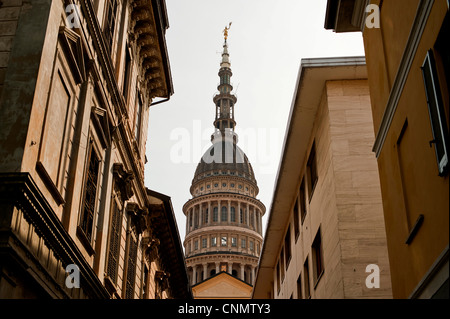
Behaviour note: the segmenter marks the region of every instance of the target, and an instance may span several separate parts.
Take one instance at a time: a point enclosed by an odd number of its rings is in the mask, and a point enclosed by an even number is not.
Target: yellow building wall
[[[430,147],[429,141],[433,140],[421,68],[428,50],[434,46],[447,10],[447,0],[435,0],[421,39],[385,141],[378,160],[391,268],[392,282],[394,298],[408,298],[418,284],[448,244],[449,238],[449,175],[439,178],[434,147]],[[375,132],[377,134],[407,41],[417,9],[419,0],[385,0],[381,8],[381,29],[365,29],[364,36]],[[405,242],[420,213],[424,215],[424,222],[411,244],[407,246]],[[448,88],[443,90],[448,124]]]

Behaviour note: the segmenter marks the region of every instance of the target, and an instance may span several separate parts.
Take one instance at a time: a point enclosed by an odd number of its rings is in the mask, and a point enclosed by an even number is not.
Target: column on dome
[[[208,218],[208,224],[209,226],[212,222],[212,214],[211,207],[211,203],[212,202],[208,201],[208,210],[207,214],[209,215]]]
[[[220,223],[220,220],[222,216],[221,217],[222,211],[222,201],[219,199],[217,202],[217,222]]]
[[[216,272],[217,275],[220,271],[220,262],[215,262]]]
[[[196,206],[198,206],[199,214],[199,228],[201,228],[203,223],[202,207],[202,204],[200,203]]]
[[[239,225],[241,222],[240,218],[240,214],[241,206],[240,205],[241,201],[239,200],[237,200],[238,206],[236,216],[236,218]]]
[[[192,285],[195,285],[196,284],[197,270],[197,265],[193,265],[192,268],[193,269],[192,276]]]
[[[255,281],[255,271],[256,267],[252,266],[251,267],[251,278],[252,276],[251,280],[251,284],[254,285]]]
[[[190,233],[189,232],[189,209],[186,214],[186,234]]]
[[[249,225],[249,221],[248,217],[249,219],[250,206],[248,202],[247,201],[246,209],[246,213],[244,215],[245,219],[245,223],[248,227]]]
[[[206,263],[201,264],[203,265],[203,276],[202,280],[205,280],[209,278],[209,275],[207,271],[208,264]]]
[[[256,230],[259,234],[260,225],[259,218],[259,210],[260,209],[256,208],[255,220],[256,224]]]

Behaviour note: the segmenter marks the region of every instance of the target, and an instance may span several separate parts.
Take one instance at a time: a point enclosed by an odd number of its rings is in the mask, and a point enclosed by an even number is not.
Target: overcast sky
[[[240,137],[238,145],[246,152],[255,172],[260,192],[257,198],[265,204],[267,211],[263,219],[265,228],[271,205],[275,180],[278,169],[286,127],[300,64],[302,58],[346,56],[363,56],[364,52],[361,33],[337,34],[324,29],[325,12],[327,0],[166,0],[170,26],[166,34],[169,57],[175,93],[168,102],[150,108],[149,133],[146,153],[148,160],[145,173],[146,187],[171,197],[182,242],[185,235],[185,218],[181,207],[192,197],[189,190],[196,167],[204,151],[209,147],[216,107],[211,99],[217,91],[218,75],[224,38],[222,32],[225,26],[232,22],[228,40],[234,90],[238,99],[235,107],[236,131]]]

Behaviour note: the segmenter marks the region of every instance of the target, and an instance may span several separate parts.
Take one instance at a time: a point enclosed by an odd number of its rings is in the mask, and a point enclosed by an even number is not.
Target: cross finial
[[[230,29],[232,22],[230,22],[228,26],[228,28],[226,25],[224,30],[223,30],[225,41],[227,40],[228,36],[228,32]]]

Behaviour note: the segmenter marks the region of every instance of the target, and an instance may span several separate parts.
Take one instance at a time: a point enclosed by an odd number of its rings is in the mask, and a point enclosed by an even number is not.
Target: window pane
[[[439,86],[439,82],[435,67],[435,62],[432,51],[430,50],[427,55],[422,70],[426,93],[428,107],[432,130],[433,138],[437,160],[438,167],[440,175],[444,174],[448,163],[448,157],[446,141],[447,139],[447,125],[442,103],[442,98]]]

